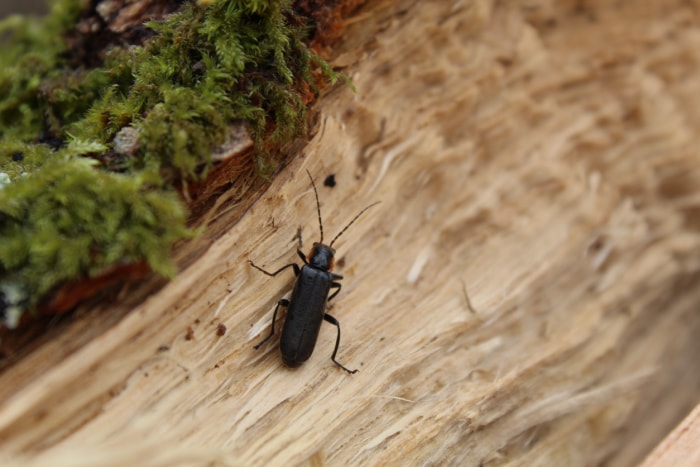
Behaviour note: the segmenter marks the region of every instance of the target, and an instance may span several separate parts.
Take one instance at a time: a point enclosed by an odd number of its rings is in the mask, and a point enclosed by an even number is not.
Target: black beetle
[[[287,268],[293,268],[296,279],[291,298],[279,300],[273,314],[271,330],[268,336],[255,346],[256,350],[274,335],[274,325],[279,307],[287,307],[287,315],[284,323],[280,340],[280,349],[284,363],[291,367],[298,367],[309,358],[314,349],[322,321],[325,320],[337,327],[337,336],[334,350],[330,359],[338,366],[349,373],[355,373],[359,370],[350,370],[336,360],[340,339],[340,326],[338,320],[325,312],[327,302],[334,298],[340,292],[341,284],[337,281],[344,279],[342,275],[331,272],[333,268],[335,252],[331,245],[365,212],[379,202],[374,203],[362,209],[328,245],[323,244],[323,229],[318,194],[314,180],[307,170],[316,197],[317,211],[321,238],[319,242],[315,242],[307,258],[299,248],[296,252],[305,264],[300,268],[297,263],[291,263],[271,273],[249,261],[251,266],[269,276],[275,276]],[[337,289],[330,297],[329,293],[331,289]]]

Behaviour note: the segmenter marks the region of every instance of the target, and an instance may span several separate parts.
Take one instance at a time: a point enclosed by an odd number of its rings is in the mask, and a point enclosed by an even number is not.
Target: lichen
[[[16,309],[34,310],[46,294],[63,282],[96,275],[113,264],[145,260],[154,271],[170,277],[174,270],[169,254],[173,242],[193,235],[186,225],[187,210],[174,186],[205,177],[212,162],[212,150],[226,141],[232,122],[245,122],[255,144],[255,163],[265,167],[267,153],[304,132],[307,101],[316,89],[318,77],[333,82],[336,75],[305,46],[303,28],[286,0],[222,0],[183,5],[179,11],[159,21],[147,24],[154,34],[142,44],[103,50],[99,67],[71,66],[71,52],[63,39],[74,34],[80,18],[95,12],[100,3],[77,0],[54,0],[50,14],[41,20],[13,17],[0,23],[0,33],[11,36],[0,51],[0,173],[4,174],[0,189],[0,309],[0,314],[14,314],[8,325],[17,324]],[[138,139],[123,150],[123,134]]]

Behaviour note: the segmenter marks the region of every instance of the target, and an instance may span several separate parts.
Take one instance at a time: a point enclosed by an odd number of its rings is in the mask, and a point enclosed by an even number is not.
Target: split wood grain
[[[3,465],[407,465],[635,465],[700,399],[700,312],[700,38],[697,2],[465,2],[369,1],[348,30],[334,63],[350,74],[357,92],[341,87],[319,101],[319,128],[305,149],[273,182],[264,196],[233,226],[172,282],[66,356],[60,340],[48,342],[0,376],[0,446]],[[324,325],[314,356],[298,370],[285,369],[273,344],[255,352],[251,346],[265,333],[275,302],[292,288],[292,276],[270,279],[247,266],[248,258],[270,269],[294,261],[299,226],[307,249],[317,237],[315,206],[305,169],[318,180],[335,173],[336,187],[320,187],[325,229],[333,234],[359,209],[376,200],[383,201],[338,241],[337,270],[346,277],[332,310],[344,329],[338,358],[361,372],[348,376],[329,361],[336,330]]]

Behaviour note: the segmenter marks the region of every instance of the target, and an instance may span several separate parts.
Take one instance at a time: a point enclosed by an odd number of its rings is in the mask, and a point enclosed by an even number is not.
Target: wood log
[[[327,465],[635,465],[697,404],[700,394],[700,292],[700,91],[699,2],[488,2],[381,1],[369,2],[351,19],[333,63],[348,72],[357,91],[339,86],[317,104],[318,126],[304,150],[281,172],[250,210],[168,285],[132,308],[134,297],[95,308],[117,312],[107,325],[103,313],[93,312],[75,320],[60,338],[43,342],[0,375],[0,458],[3,465]],[[344,329],[338,359],[361,372],[349,376],[330,362],[336,330],[325,324],[313,357],[297,370],[284,367],[274,344],[252,349],[268,329],[274,304],[292,288],[292,273],[271,279],[250,268],[247,259],[271,269],[296,260],[297,228],[301,227],[306,250],[318,237],[315,203],[305,169],[319,181],[334,173],[336,187],[319,186],[325,230],[332,236],[364,206],[382,200],[339,239],[336,271],[346,277],[331,310]]]

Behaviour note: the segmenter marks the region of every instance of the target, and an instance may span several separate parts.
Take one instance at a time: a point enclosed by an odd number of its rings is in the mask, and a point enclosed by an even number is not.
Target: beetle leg
[[[295,276],[298,276],[300,270],[299,266],[295,263],[291,263],[282,267],[276,271],[271,273],[254,264],[252,261],[248,260],[251,266],[269,276],[273,277],[275,276],[287,268],[292,267],[294,271]]]
[[[343,285],[337,282],[332,282],[330,288],[332,289],[337,288],[337,290],[332,294],[330,296],[327,301],[329,301],[335,297],[340,291],[342,286]]]
[[[271,324],[271,330],[268,336],[267,336],[260,342],[253,347],[257,350],[268,340],[274,335],[274,326],[276,319],[277,312],[280,306],[289,307],[289,300],[285,299],[280,299],[273,313],[273,316]]]
[[[297,251],[298,256],[301,258],[304,263],[304,264],[308,264],[307,258],[306,257],[303,252],[302,252],[300,248],[298,248]]]
[[[340,337],[340,326],[338,320],[326,313],[324,316],[324,320],[336,326],[337,330],[337,337],[335,347],[331,358],[334,363],[341,368],[351,374],[357,373],[360,370],[354,369],[356,370],[350,370],[337,361],[335,358],[339,347]]]

